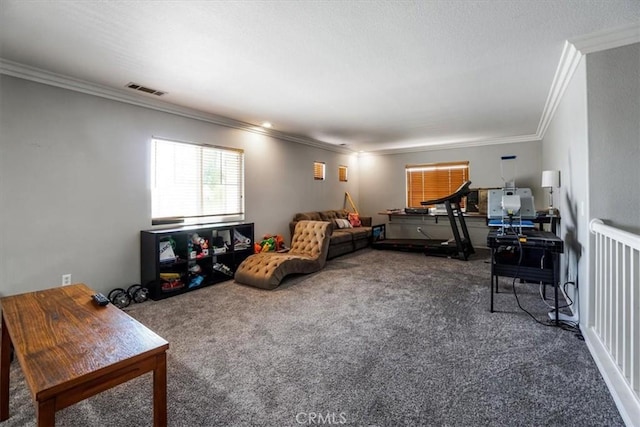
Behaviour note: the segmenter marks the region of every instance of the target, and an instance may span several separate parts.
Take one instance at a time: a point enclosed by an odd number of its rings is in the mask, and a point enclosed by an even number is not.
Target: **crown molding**
[[[583,56],[571,43],[565,41],[560,60],[558,65],[550,88],[536,133],[539,139],[543,139],[547,129],[554,116],[556,110]]]
[[[540,140],[544,138],[547,129],[554,116],[556,110],[582,58],[587,54],[610,49],[640,42],[640,22],[634,24],[598,32],[565,41],[562,54],[554,76],[538,127],[536,134]]]
[[[569,40],[572,45],[584,55],[596,52],[615,48],[631,44],[640,42],[640,21],[633,24],[594,33]]]
[[[0,74],[3,74],[65,89],[172,114],[231,128],[264,135],[325,150],[347,154],[354,154],[353,150],[339,146],[300,136],[293,135],[224,117],[203,112],[199,110],[179,106],[160,100],[148,98],[149,95],[131,93],[105,86],[73,78],[0,58]],[[537,141],[541,140],[535,135],[520,136],[470,141],[451,141],[411,147],[371,151],[365,154],[372,155],[383,155],[420,152],[457,148],[464,148],[500,144]]]
[[[451,141],[420,146],[372,151],[367,154],[383,155],[481,146],[488,145],[538,141],[542,140],[569,84],[582,58],[587,54],[640,42],[640,22],[629,25],[595,33],[565,41],[562,52],[535,135],[528,135],[471,141]],[[287,141],[335,152],[350,154],[354,152],[350,149],[302,136],[294,135],[228,118],[150,98],[143,94],[134,94],[43,70],[0,58],[0,73],[11,76],[134,105],[227,127],[264,135]]]
[[[146,108],[227,127],[264,135],[291,142],[307,145],[326,150],[349,154],[353,151],[340,146],[333,145],[309,138],[288,134],[271,129],[266,129],[259,126],[181,106],[155,99],[148,98],[149,95],[128,93],[124,91],[58,74],[0,58],[0,74],[6,75],[40,83],[65,89]]]
[[[491,145],[509,144],[513,143],[530,142],[539,142],[540,138],[535,134],[527,135],[475,140],[470,141],[468,140],[450,141],[442,143],[436,143],[425,145],[410,147],[396,149],[382,150],[361,153],[361,154],[372,155],[385,155],[411,153],[449,149],[477,147]]]

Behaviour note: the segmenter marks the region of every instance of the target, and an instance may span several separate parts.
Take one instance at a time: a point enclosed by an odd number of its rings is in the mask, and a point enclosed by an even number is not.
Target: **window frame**
[[[151,137],[150,168],[151,217],[152,225],[185,223],[190,224],[209,222],[244,221],[245,207],[245,187],[244,150],[216,145],[183,141],[159,137]],[[168,177],[160,178],[160,168],[171,171]],[[196,169],[190,169],[194,164]],[[184,170],[189,172],[179,173]]]
[[[345,165],[339,165],[338,168],[338,181],[341,182],[348,182],[348,167]]]
[[[436,199],[447,196],[455,192],[460,186],[463,183],[469,179],[469,161],[451,161],[449,162],[444,162],[421,164],[409,164],[405,165],[405,199],[407,207],[417,208],[434,207],[432,206],[424,206],[419,202]],[[464,208],[465,200],[463,199],[461,203],[461,208]]]
[[[325,162],[314,161],[313,166],[313,174],[314,180],[319,181],[324,181],[326,177],[326,166]]]

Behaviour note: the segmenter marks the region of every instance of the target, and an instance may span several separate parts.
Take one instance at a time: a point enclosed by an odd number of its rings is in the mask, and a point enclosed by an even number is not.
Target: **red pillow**
[[[360,218],[358,213],[349,213],[348,215],[348,219],[352,227],[361,227],[362,225]]]

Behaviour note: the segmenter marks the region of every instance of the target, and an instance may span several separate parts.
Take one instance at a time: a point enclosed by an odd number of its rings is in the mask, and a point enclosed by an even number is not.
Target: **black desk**
[[[531,221],[535,224],[538,224],[538,230],[544,230],[544,224],[550,224],[550,230],[553,234],[557,234],[557,225],[559,225],[560,217],[556,215],[539,215]]]
[[[500,234],[500,230],[491,230],[487,237],[487,244],[491,251],[491,300],[490,311],[494,312],[494,292],[498,294],[498,278],[502,276],[518,278],[524,281],[537,283],[550,284],[554,286],[556,323],[558,323],[558,291],[560,279],[560,255],[563,251],[563,241],[552,232],[533,230],[524,230],[520,238],[514,234]],[[522,249],[522,259],[519,265],[520,251]]]

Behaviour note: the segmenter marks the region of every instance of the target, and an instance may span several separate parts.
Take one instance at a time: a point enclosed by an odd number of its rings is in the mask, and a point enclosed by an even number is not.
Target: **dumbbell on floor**
[[[122,288],[115,288],[109,293],[108,298],[111,303],[115,306],[121,309],[125,308],[129,306],[131,302],[131,298],[127,291]]]
[[[127,289],[127,293],[128,293],[132,301],[136,303],[140,303],[145,302],[148,298],[148,293],[149,293],[148,289],[139,284],[133,284]]]
[[[139,303],[146,301],[148,298],[148,289],[139,284],[135,284],[128,287],[128,289],[118,288],[114,289],[109,293],[108,298],[113,305],[121,309],[128,307],[132,302]]]

